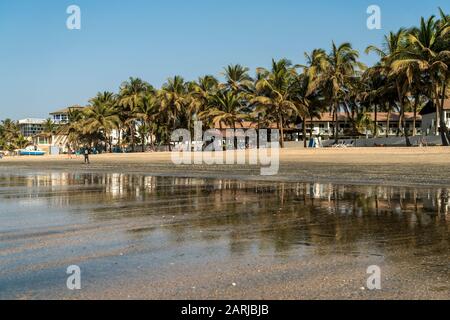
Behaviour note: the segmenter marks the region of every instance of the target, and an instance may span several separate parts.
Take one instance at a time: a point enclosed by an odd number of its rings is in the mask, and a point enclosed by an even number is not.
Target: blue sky
[[[381,44],[383,35],[389,31],[417,24],[421,15],[437,14],[439,6],[450,13],[450,3],[442,1],[396,0],[316,0],[312,1],[294,0],[228,0],[224,1],[206,0],[39,0],[0,0],[0,120],[9,117],[15,119],[30,117],[47,118],[49,112],[75,104],[84,104],[99,91],[117,91],[120,83],[131,76],[140,77],[159,87],[167,77],[179,74],[189,81],[205,74],[220,76],[223,67],[231,63],[239,63],[250,67],[253,72],[259,66],[269,66],[271,59],[286,57],[297,63],[303,62],[303,53],[319,47],[328,49],[332,40],[338,42],[349,41],[362,52],[368,44]],[[380,5],[382,12],[382,30],[369,31],[366,26],[367,15],[366,10],[370,4]],[[79,5],[82,13],[82,30],[71,30],[66,29],[66,8],[72,4]],[[362,61],[370,65],[375,59],[362,53]]]

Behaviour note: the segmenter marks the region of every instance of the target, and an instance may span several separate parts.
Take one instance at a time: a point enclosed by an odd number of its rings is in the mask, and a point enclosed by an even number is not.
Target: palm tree
[[[443,105],[446,95],[447,84],[450,78],[450,71],[447,69],[450,64],[450,50],[442,46],[448,37],[450,30],[449,22],[443,23],[436,21],[434,15],[427,19],[421,18],[420,27],[411,29],[407,36],[407,46],[401,56],[393,63],[393,72],[397,75],[403,73],[407,81],[409,88],[412,88],[414,81],[419,82],[421,77],[430,79],[430,97],[436,107],[437,118],[435,127],[437,131],[437,123],[439,123],[440,129],[440,133],[443,145],[448,146],[450,135],[446,125],[443,110]],[[423,93],[426,94],[428,90],[425,89]]]
[[[68,113],[68,122],[57,127],[56,134],[63,135],[67,136],[68,145],[75,149],[80,144],[84,137],[83,135],[83,131],[85,115],[81,108],[74,108],[70,107]]]
[[[326,52],[322,49],[314,49],[310,54],[306,53],[304,54],[306,61],[306,65],[298,65],[298,67],[303,68],[304,72],[303,80],[297,88],[301,90],[301,96],[308,99],[310,103],[305,103],[305,116],[303,116],[303,127],[304,147],[307,148],[306,131],[306,119],[309,118],[311,127],[310,130],[310,138],[312,138],[314,129],[313,118],[320,118],[324,107],[323,102],[322,95],[320,91],[320,80],[328,65]]]
[[[30,145],[32,143],[22,135],[20,134],[19,136],[15,138],[11,144],[10,149],[14,150],[17,149],[23,149]]]
[[[187,85],[184,80],[182,76],[174,76],[173,78],[169,78],[165,84],[164,83],[160,92],[159,92],[161,103],[161,109],[165,112],[167,112],[172,125],[173,130],[177,129],[177,122],[181,117],[186,110],[188,103],[187,92]]]
[[[386,81],[384,87],[377,95],[383,92],[387,94],[394,87],[396,95],[395,99],[399,105],[400,110],[400,114],[398,128],[398,133],[402,132],[406,137],[407,146],[410,143],[405,128],[404,121],[405,103],[404,105],[405,96],[408,92],[408,84],[406,81],[405,74],[400,72],[395,66],[397,60],[403,57],[407,46],[406,38],[407,34],[405,29],[401,28],[396,32],[390,32],[389,35],[385,36],[382,49],[374,46],[370,46],[366,48],[366,53],[374,52],[381,58],[380,62],[376,67],[379,72],[386,77]],[[389,129],[390,112],[392,109],[392,99],[391,102],[384,102],[388,109],[388,126],[386,135],[388,135]]]
[[[236,93],[243,92],[250,92],[253,85],[253,80],[249,74],[249,68],[243,66],[239,64],[234,65],[229,65],[225,68],[223,73],[222,73],[225,77],[226,83],[221,85],[221,87],[227,90],[231,90]]]
[[[199,114],[200,119],[209,119],[210,123],[217,124],[222,128],[222,125],[227,125],[231,128],[236,129],[236,124],[238,123],[242,126],[243,121],[249,118],[247,106],[242,104],[242,97],[232,91],[218,91],[217,93],[210,96],[208,100],[208,109]]]
[[[109,147],[109,151],[112,152],[112,141],[111,136],[112,130],[117,128],[120,120],[116,111],[114,95],[108,91],[103,93],[98,93],[96,97],[90,100],[91,105],[84,110],[85,120],[83,124],[84,132],[86,134],[102,133],[105,136],[106,142]]]
[[[58,128],[58,125],[54,123],[52,119],[51,118],[47,118],[43,125],[43,129],[42,134],[49,138],[49,143],[52,144],[52,140],[53,136],[56,132]]]
[[[158,114],[160,111],[160,102],[155,94],[149,93],[144,97],[143,102],[136,110],[136,117],[146,126],[142,126],[140,133],[142,133],[144,129],[149,131],[145,133],[150,136],[150,143],[153,144],[153,138],[156,128],[157,124]],[[145,149],[143,147],[143,152]]]
[[[295,82],[298,75],[289,60],[283,59],[278,61],[272,60],[272,69],[269,71],[260,67],[257,71],[259,80],[256,84],[256,91],[252,100],[251,104],[256,106],[256,112],[263,110],[265,114],[276,121],[278,130],[280,131],[280,146],[284,148],[284,132],[285,120],[295,115],[299,115],[299,104],[295,97]]]
[[[365,134],[367,139],[368,135],[368,129],[372,128],[377,126],[377,124],[373,122],[369,114],[365,112],[359,112],[356,117],[355,120],[355,127],[359,134]]]
[[[188,129],[191,130],[191,123],[193,118],[196,119],[201,112],[207,110],[210,99],[210,97],[218,92],[219,88],[219,82],[214,76],[207,75],[199,78],[197,82],[193,81],[188,84],[189,99],[188,114]]]
[[[145,148],[146,142],[151,131],[149,126],[144,122],[142,122],[138,127],[137,131],[139,135],[141,143],[142,152],[145,152]]]
[[[135,149],[135,141],[136,119],[136,110],[139,106],[143,104],[143,100],[146,95],[155,91],[153,87],[148,83],[138,78],[130,77],[129,81],[122,83],[119,93],[119,103],[120,109],[119,116],[126,127],[128,127],[130,134],[130,141],[133,153]]]
[[[359,72],[366,67],[358,61],[359,55],[358,51],[353,49],[350,43],[344,43],[337,47],[333,41],[331,52],[327,55],[326,60],[325,70],[320,76],[318,80],[320,86],[326,99],[330,105],[331,111],[335,122],[334,133],[335,141],[337,144],[339,137],[339,127],[338,113],[341,107],[345,102],[349,91],[348,86],[350,81],[357,76]]]

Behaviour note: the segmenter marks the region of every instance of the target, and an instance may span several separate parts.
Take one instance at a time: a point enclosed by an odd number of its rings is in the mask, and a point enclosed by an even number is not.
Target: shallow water
[[[364,284],[367,266],[374,264],[385,270],[386,294],[402,298],[404,288],[412,285],[432,297],[435,293],[439,299],[449,292],[450,213],[449,188],[417,188],[378,186],[359,186],[324,184],[260,182],[146,176],[129,174],[33,173],[0,174],[0,298],[78,298],[82,297],[115,298],[141,297],[148,298],[260,298],[353,297]],[[66,267],[73,264],[81,266],[83,277],[83,289],[77,293],[66,289]],[[261,283],[268,287],[267,295],[255,296],[250,292]],[[288,283],[300,277],[307,285],[296,292]],[[238,279],[246,286],[229,289],[229,282]],[[331,274],[347,285],[324,282]],[[266,272],[260,280],[253,277],[257,272]],[[140,285],[142,281],[159,285]],[[380,293],[375,298],[387,297]]]

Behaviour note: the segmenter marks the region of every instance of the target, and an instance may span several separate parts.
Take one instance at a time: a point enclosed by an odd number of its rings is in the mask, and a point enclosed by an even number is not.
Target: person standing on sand
[[[84,151],[84,163],[90,164],[89,155],[89,148],[86,147]]]

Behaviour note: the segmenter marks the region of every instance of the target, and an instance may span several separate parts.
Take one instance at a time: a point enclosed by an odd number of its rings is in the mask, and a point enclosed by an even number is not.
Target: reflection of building
[[[35,119],[29,118],[31,119],[27,119],[19,120],[18,122],[21,134],[25,137],[32,137],[36,135],[41,133],[44,129],[44,126],[45,120],[41,119]]]

